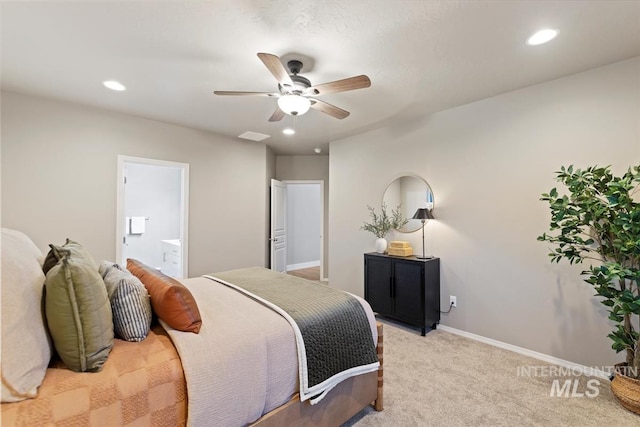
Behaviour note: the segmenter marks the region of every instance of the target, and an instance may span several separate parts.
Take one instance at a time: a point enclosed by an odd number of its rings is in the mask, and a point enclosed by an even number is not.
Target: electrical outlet
[[[457,307],[457,297],[451,295],[450,298],[450,306]]]

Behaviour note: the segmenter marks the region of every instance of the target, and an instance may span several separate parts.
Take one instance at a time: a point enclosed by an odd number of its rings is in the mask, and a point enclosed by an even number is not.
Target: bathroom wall
[[[123,259],[134,258],[154,267],[160,267],[162,262],[161,240],[180,238],[181,211],[181,170],[178,168],[131,163],[127,163],[124,205],[125,217],[145,217],[145,232],[141,234],[126,234],[126,244],[123,248]]]

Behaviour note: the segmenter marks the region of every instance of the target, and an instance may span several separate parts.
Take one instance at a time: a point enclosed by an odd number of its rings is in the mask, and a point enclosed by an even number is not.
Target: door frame
[[[126,163],[131,163],[157,166],[178,168],[182,170],[181,177],[182,184],[181,199],[181,206],[182,220],[180,226],[181,250],[181,277],[188,277],[188,236],[189,214],[189,164],[162,160],[136,157],[121,155],[117,155],[117,190],[116,213],[116,263],[121,263],[123,238],[125,235],[124,202],[125,190],[125,167]]]
[[[327,281],[328,279],[324,277],[324,246],[325,226],[324,201],[325,197],[324,186],[324,180],[282,180],[283,183],[288,184],[320,184],[320,228],[321,232],[320,237],[320,281]],[[290,234],[291,230],[287,233]]]

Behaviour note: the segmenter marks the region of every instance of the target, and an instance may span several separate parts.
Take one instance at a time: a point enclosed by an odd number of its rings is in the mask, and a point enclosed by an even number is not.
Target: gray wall
[[[321,197],[320,184],[299,184],[293,183],[287,185],[287,263],[288,267],[311,262],[320,262],[321,208]]]
[[[329,174],[329,156],[325,155],[293,155],[289,156],[279,155],[276,158],[276,179],[281,180],[320,180],[324,181],[324,227],[325,231],[324,236],[324,270],[323,275],[325,279],[329,278],[329,268],[330,260],[328,252],[330,236],[329,229],[329,195],[330,191]]]
[[[148,218],[145,222],[145,232],[141,234],[131,234],[126,236],[127,244],[124,248],[124,254],[123,259],[133,258],[153,267],[162,267],[162,249],[161,240],[172,239],[180,239],[181,213],[181,169],[170,167],[131,163],[126,163],[126,170],[127,184],[125,185],[124,212],[124,217],[143,217]],[[119,264],[122,260],[116,260]]]
[[[2,129],[2,226],[22,230],[33,239],[39,248],[46,251],[48,243],[62,243],[67,236],[85,244],[97,260],[106,259],[113,260],[115,256],[116,192],[117,155],[124,155],[180,162],[190,164],[189,276],[247,266],[264,266],[265,257],[266,175],[266,149],[264,144],[233,139],[202,131],[68,103],[4,92],[1,99]]]
[[[458,308],[441,318],[445,325],[585,365],[605,366],[622,360],[622,356],[615,354],[607,335],[611,329],[606,310],[594,297],[592,288],[581,280],[579,273],[584,267],[549,263],[547,244],[536,241],[536,237],[549,228],[549,212],[539,195],[555,186],[554,173],[562,165],[612,165],[613,171],[619,174],[640,161],[640,57],[537,85],[431,115],[412,122],[399,119],[395,125],[331,143],[330,170],[331,183],[329,224],[331,286],[363,295],[363,253],[374,250],[374,236],[358,229],[368,217],[366,205],[379,205],[384,190],[393,178],[403,173],[420,175],[428,181],[434,193],[436,218],[426,226],[427,252],[441,257],[441,306],[447,308],[449,295],[457,295]],[[421,247],[421,233],[401,235],[416,248]]]

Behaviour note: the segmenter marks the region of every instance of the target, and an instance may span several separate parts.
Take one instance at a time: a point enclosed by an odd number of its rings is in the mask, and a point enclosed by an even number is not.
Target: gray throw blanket
[[[316,403],[324,397],[326,393],[344,379],[360,374],[377,370],[379,365],[369,323],[365,312],[359,301],[350,294],[319,284],[262,268],[248,268],[203,276],[234,288],[278,312],[290,322],[296,335],[300,381],[300,401],[311,399],[311,403]]]

